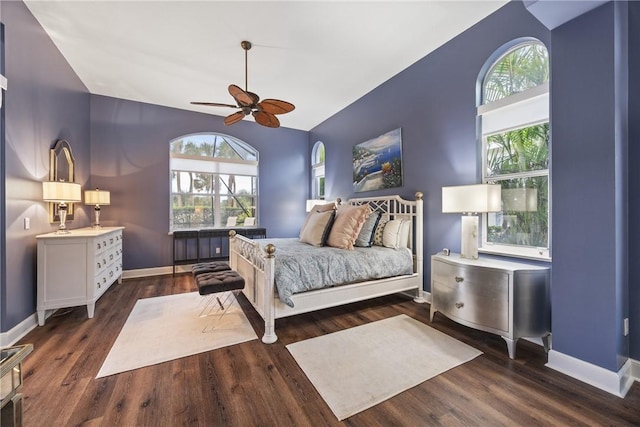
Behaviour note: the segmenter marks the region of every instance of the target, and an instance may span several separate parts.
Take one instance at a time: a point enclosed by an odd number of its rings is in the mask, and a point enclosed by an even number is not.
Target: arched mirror
[[[50,150],[50,168],[49,181],[56,181],[74,182],[74,172],[75,162],[70,145],[67,140],[58,140]],[[57,211],[57,203],[49,203],[49,219],[51,223],[60,221]],[[68,212],[66,218],[67,222],[74,219],[74,203],[68,203]]]

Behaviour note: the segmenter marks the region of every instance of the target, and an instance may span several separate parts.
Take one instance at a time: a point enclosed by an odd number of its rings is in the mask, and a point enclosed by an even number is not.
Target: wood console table
[[[230,228],[187,230],[179,230],[173,232],[173,272],[175,276],[176,265],[181,265],[218,260],[226,260],[229,256],[229,233],[232,229],[238,234],[254,239],[266,238],[266,228],[256,227],[228,227]]]

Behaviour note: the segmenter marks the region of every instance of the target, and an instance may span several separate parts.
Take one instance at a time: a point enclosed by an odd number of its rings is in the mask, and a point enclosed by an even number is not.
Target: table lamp
[[[102,190],[97,188],[94,190],[89,190],[85,191],[85,204],[90,205],[94,205],[95,219],[94,229],[98,229],[102,228],[100,224],[100,215],[101,205],[110,205],[110,192]]]
[[[501,186],[496,184],[478,184],[474,185],[470,185],[446,187],[442,187],[442,213],[463,213],[461,224],[461,252],[460,256],[464,258],[478,259],[478,218],[477,213],[498,212],[502,211],[501,204]]]
[[[66,227],[66,219],[68,208],[67,202],[68,203],[81,201],[81,188],[80,184],[62,181],[47,181],[43,183],[43,200],[52,203],[57,203],[57,210],[60,220],[60,225],[57,234],[68,234],[69,232]]]

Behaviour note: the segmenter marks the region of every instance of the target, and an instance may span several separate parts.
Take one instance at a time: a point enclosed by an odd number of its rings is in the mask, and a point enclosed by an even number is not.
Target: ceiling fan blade
[[[191,102],[192,105],[215,106],[213,107],[226,107],[237,108],[237,105],[226,104],[222,103],[204,102]]]
[[[224,121],[225,125],[231,125],[237,122],[242,120],[245,116],[244,112],[240,111],[237,112],[232,114],[226,117],[225,117]]]
[[[260,100],[259,96],[256,94],[252,92],[245,92],[252,98],[253,104],[254,105],[256,105]]]
[[[252,114],[258,124],[262,125],[267,127],[276,128],[280,126],[280,122],[276,116],[270,113],[263,111],[256,111],[252,113]]]
[[[272,114],[284,114],[292,111],[296,108],[294,105],[288,102],[280,100],[274,99],[266,99],[256,105],[263,111]]]
[[[253,99],[249,94],[236,85],[232,84],[228,88],[229,92],[234,99],[238,102],[239,106],[251,106],[254,104]]]

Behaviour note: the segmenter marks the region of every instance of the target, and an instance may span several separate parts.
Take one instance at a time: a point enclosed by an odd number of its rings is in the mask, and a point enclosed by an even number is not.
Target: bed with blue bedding
[[[407,222],[408,228],[407,244],[401,247],[386,247],[378,245],[345,249],[305,243],[302,238],[277,238],[252,240],[232,232],[230,238],[230,264],[245,280],[244,294],[265,321],[265,331],[261,341],[268,343],[276,342],[275,323],[276,319],[400,292],[407,292],[414,295],[414,301],[423,303],[423,257],[422,228],[423,222],[422,193],[416,193],[416,200],[406,200],[399,196],[387,196],[351,199],[345,203],[351,206],[368,206],[370,212],[377,212],[381,221]]]

